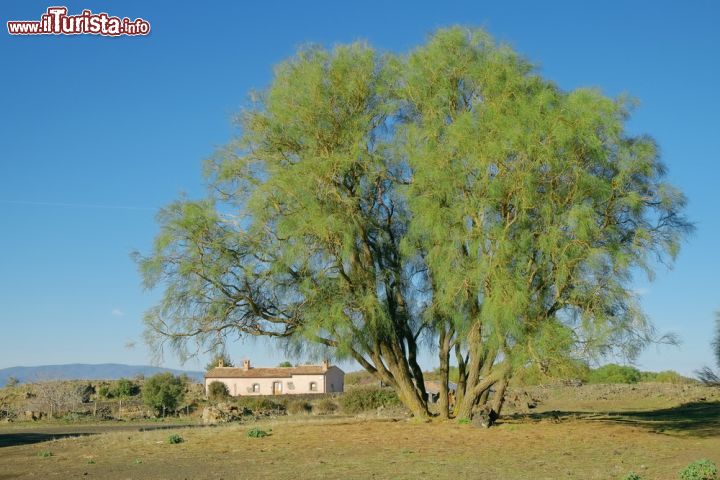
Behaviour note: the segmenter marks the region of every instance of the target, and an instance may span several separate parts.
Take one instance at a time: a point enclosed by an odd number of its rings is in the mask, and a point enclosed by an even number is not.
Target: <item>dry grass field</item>
[[[68,437],[52,441],[38,442],[27,434],[73,434],[73,426],[55,427],[54,433],[37,423],[29,429],[18,424],[0,428],[0,435],[8,446],[0,447],[0,479],[21,478],[183,479],[288,478],[358,478],[619,479],[632,470],[645,479],[677,479],[679,470],[696,459],[707,458],[720,463],[720,402],[716,391],[649,386],[642,389],[577,389],[546,392],[540,407],[527,414],[509,415],[498,427],[486,430],[451,422],[418,423],[412,420],[377,417],[291,416],[255,423],[203,428],[180,427],[169,430],[138,431],[106,426],[107,433]],[[255,426],[271,432],[266,438],[249,438],[246,431]],[[170,434],[181,435],[185,442],[170,445],[167,440]],[[689,403],[680,405],[671,390],[688,396]],[[608,405],[614,395],[623,398]],[[598,407],[616,406],[612,411]]]

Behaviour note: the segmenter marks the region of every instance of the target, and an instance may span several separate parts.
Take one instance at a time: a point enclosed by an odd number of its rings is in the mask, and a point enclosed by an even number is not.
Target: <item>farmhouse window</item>
[[[252,385],[252,391],[256,393],[259,392],[260,392],[260,385],[256,383]]]
[[[309,387],[310,391],[317,391],[317,383],[315,382],[310,382],[310,386]]]

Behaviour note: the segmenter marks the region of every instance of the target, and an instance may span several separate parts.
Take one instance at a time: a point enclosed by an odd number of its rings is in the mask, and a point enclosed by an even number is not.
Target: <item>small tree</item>
[[[232,367],[234,366],[228,354],[224,352],[220,352],[214,356],[206,366],[206,372],[214,368],[219,366],[221,364],[226,367]]]
[[[122,413],[122,402],[128,398],[135,395],[139,393],[139,387],[130,380],[126,378],[120,378],[112,390],[112,396],[119,399],[119,408]]]
[[[16,377],[12,376],[9,376],[6,382],[6,386],[9,387],[13,387],[17,386],[20,382],[19,381]]]
[[[52,417],[61,413],[69,411],[76,407],[82,402],[82,388],[68,381],[59,381],[42,381],[33,384],[33,390],[36,396],[36,399],[49,415]]]
[[[278,363],[278,367],[291,367],[293,366],[291,362],[287,361],[284,361],[279,364]]]
[[[230,393],[225,383],[218,381],[214,381],[209,384],[208,389],[208,398],[212,401],[216,401],[223,400],[229,397]]]
[[[118,379],[118,381],[113,391],[114,396],[118,398],[126,398],[137,395],[139,392],[139,387],[134,382],[130,380],[125,378]]]
[[[147,379],[143,388],[143,400],[146,405],[154,409],[157,414],[164,414],[169,410],[174,411],[182,400],[184,396],[185,389],[185,385],[182,378],[175,376],[169,373],[159,373]]]
[[[715,372],[709,367],[706,366],[696,372],[700,381],[709,386],[720,386],[720,372]],[[711,344],[717,367],[720,368],[720,311],[716,315],[714,338]]]

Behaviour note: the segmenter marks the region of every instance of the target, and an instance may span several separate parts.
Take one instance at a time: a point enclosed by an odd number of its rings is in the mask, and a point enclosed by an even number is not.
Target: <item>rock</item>
[[[471,421],[471,425],[475,427],[482,428],[488,428],[494,424],[498,417],[496,413],[492,410],[485,409],[477,412],[473,417]]]
[[[219,408],[208,406],[203,409],[202,418],[203,424],[215,424],[220,423],[225,421],[223,413]]]

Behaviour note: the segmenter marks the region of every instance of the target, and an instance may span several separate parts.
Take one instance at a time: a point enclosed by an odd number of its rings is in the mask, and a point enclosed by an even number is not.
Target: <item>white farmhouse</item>
[[[320,365],[304,365],[293,367],[283,367],[261,368],[251,367],[249,360],[244,360],[242,368],[219,366],[208,371],[205,375],[205,387],[207,392],[210,383],[218,381],[224,383],[232,396],[302,394],[343,392],[344,386],[344,372],[336,366],[330,366],[326,360]]]

